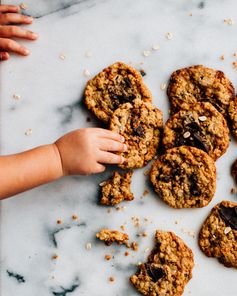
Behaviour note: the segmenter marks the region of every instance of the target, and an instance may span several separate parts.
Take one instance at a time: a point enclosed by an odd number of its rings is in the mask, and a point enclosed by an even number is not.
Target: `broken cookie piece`
[[[125,244],[126,246],[128,239],[129,241],[129,237],[126,233],[122,233],[118,231],[115,230],[103,229],[101,231],[96,234],[96,237],[101,240],[105,242],[105,244],[109,246],[110,245],[115,242],[120,245],[123,244]]]
[[[109,179],[105,181],[100,184],[101,188],[101,195],[100,204],[105,205],[115,205],[123,201],[124,200],[130,201],[134,199],[134,197],[130,189],[131,179],[133,172],[131,171],[124,174],[120,174],[119,172],[115,171],[112,177]]]

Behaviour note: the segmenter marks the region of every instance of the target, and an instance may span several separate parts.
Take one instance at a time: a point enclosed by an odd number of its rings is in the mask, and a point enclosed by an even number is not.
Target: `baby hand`
[[[124,143],[124,138],[118,134],[108,130],[99,128],[84,128],[69,133],[58,139],[55,143],[61,157],[63,175],[74,175],[79,174],[86,175],[103,172],[105,170],[105,166],[101,164],[120,164],[125,160],[120,156],[113,153],[114,152],[121,152],[126,151],[127,147]]]
[[[16,25],[23,24],[31,24],[33,20],[33,17],[25,16],[19,13],[20,9],[18,6],[8,5],[0,5],[0,61],[9,59],[9,52],[13,52],[25,56],[29,54],[29,50],[22,46],[17,42],[11,39],[14,38],[19,38],[23,39],[34,40],[38,38],[37,34],[19,27]]]

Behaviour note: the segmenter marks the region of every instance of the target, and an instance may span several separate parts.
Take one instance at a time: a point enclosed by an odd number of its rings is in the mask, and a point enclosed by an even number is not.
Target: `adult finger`
[[[9,59],[10,56],[9,53],[5,52],[1,52],[0,50],[0,61],[4,61]]]
[[[6,38],[8,38],[13,37],[26,39],[33,40],[37,39],[38,35],[30,31],[23,29],[17,26],[0,26],[0,36]]]
[[[3,13],[5,14],[0,14],[0,23],[1,25],[5,25],[13,23],[20,24],[31,24],[33,20],[33,18],[31,17],[16,13]]]
[[[102,150],[99,156],[98,162],[106,164],[122,164],[124,162],[124,158],[120,155],[117,155],[113,153],[109,152],[102,152]]]
[[[16,53],[20,55],[26,56],[27,55],[30,53],[29,50],[22,46],[20,44],[13,40],[4,38],[0,38],[0,42],[1,46],[0,45],[0,50],[4,51],[8,51]]]
[[[19,6],[11,5],[0,5],[0,12],[11,12],[15,13],[13,12],[17,12],[21,9],[20,8]]]
[[[114,151],[123,152],[127,150],[127,146],[125,144],[118,141],[113,140],[104,138],[99,142],[99,146],[100,150],[105,151]]]

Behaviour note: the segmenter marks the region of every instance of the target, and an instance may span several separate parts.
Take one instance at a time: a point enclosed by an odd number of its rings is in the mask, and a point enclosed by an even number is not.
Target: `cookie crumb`
[[[22,97],[18,94],[13,94],[12,96],[14,100],[19,101],[21,98]]]
[[[123,225],[120,226],[121,230],[125,231],[123,230],[125,230],[125,226]]]
[[[162,89],[160,90],[165,90],[166,88],[166,83],[162,83],[160,87]]]
[[[26,136],[30,136],[32,133],[33,132],[31,128],[30,128],[26,130],[25,133]]]
[[[90,77],[91,74],[89,70],[87,69],[85,69],[83,73],[85,77]]]
[[[115,279],[112,275],[110,278],[109,276],[109,281],[112,282],[116,281],[115,280]]]
[[[111,255],[106,254],[104,258],[106,258],[104,259],[108,261],[113,257]]]
[[[89,117],[87,117],[86,120],[86,122],[91,122],[91,118]]]
[[[147,169],[143,172],[144,176],[147,176],[149,173],[149,169]]]
[[[167,32],[165,35],[166,39],[170,40],[173,39],[173,34],[171,32]]]
[[[131,243],[131,247],[133,251],[138,251],[138,243],[134,241],[134,242]]]
[[[235,194],[236,193],[236,189],[235,188],[231,188],[230,192],[231,194]]]
[[[160,46],[158,44],[154,44],[152,47],[152,51],[153,49],[155,51],[160,49]]]
[[[224,18],[224,23],[228,25],[233,25],[234,23],[233,19],[229,18],[225,19]]]
[[[62,220],[60,219],[58,219],[57,222],[57,224],[62,224]]]
[[[150,56],[151,53],[150,50],[145,50],[144,52],[143,50],[143,55],[146,57]]]
[[[235,62],[232,62],[232,67],[235,69],[237,69],[237,61],[233,61]]]
[[[149,194],[149,192],[146,188],[143,193],[143,196],[147,196],[145,195]]]
[[[52,256],[52,260],[55,260],[59,258],[60,257],[56,254]]]
[[[193,16],[192,12],[188,12],[188,16]]]
[[[85,247],[87,251],[88,250],[91,250],[92,246],[92,244],[91,243],[87,243]]]
[[[224,55],[221,55],[220,57],[220,61],[221,59],[222,61],[225,59]]]
[[[92,51],[88,50],[87,52],[86,50],[85,56],[89,58],[92,57],[93,54]]]
[[[129,256],[129,252],[127,250],[124,254],[125,256]]]
[[[73,216],[72,214],[72,220],[78,220],[78,216],[74,214]]]
[[[59,57],[61,60],[65,60],[66,59],[66,55],[62,53],[62,54],[59,55]]]
[[[231,230],[231,227],[226,227],[224,230],[224,234],[228,234]]]
[[[111,213],[111,211],[113,210],[109,209],[108,208],[107,213]]]
[[[233,56],[236,57],[237,57],[237,53],[233,53]]]

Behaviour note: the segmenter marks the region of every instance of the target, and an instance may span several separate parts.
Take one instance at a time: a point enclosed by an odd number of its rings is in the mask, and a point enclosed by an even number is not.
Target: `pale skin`
[[[115,152],[122,152],[127,150],[123,137],[116,133],[105,129],[97,128],[83,128],[71,132],[61,137],[55,142],[51,144],[45,145],[26,151],[12,155],[0,156],[0,178],[1,182],[0,191],[0,200],[46,183],[54,181],[68,175],[87,175],[104,172],[105,168],[105,164],[121,164],[125,160]],[[32,18],[23,16],[19,13],[20,9],[16,6],[0,5],[0,60],[3,61],[9,59],[11,53],[15,53],[24,56],[29,55],[29,50],[10,38],[22,38],[32,40],[36,40],[38,36],[34,33],[20,28],[11,24],[32,24]]]

